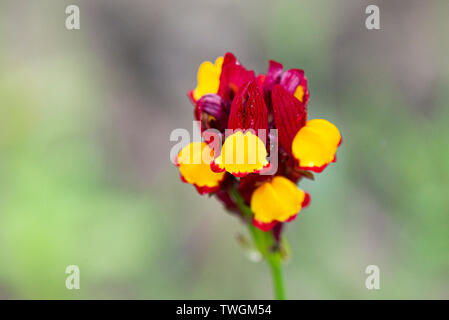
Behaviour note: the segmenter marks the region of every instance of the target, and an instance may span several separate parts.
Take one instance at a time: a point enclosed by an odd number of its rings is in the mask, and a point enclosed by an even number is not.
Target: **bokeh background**
[[[199,196],[191,186],[181,183],[177,169],[169,162],[170,132],[177,127],[192,130],[193,109],[185,93],[195,86],[197,65],[231,50],[246,67],[265,73],[269,58],[283,62],[287,68],[304,68],[309,81],[311,118],[324,117],[339,126],[345,140],[338,153],[338,162],[317,176],[316,182],[304,181],[299,184],[312,195],[312,205],[285,229],[293,253],[285,268],[287,295],[293,299],[449,299],[449,80],[448,1],[353,0],[277,1],[260,0],[240,1],[151,1],[129,0],[0,1],[0,299],[197,299],[268,299],[273,297],[268,267],[249,259],[252,255],[235,240],[247,231],[212,198]],[[381,267],[381,290],[370,291],[365,288],[365,267],[373,263]],[[77,3],[81,11],[81,31],[68,31],[65,27],[65,7]],[[369,3],[380,6],[381,31],[370,31],[365,28],[365,8]],[[79,265],[81,273],[81,290],[65,289],[66,265]]]

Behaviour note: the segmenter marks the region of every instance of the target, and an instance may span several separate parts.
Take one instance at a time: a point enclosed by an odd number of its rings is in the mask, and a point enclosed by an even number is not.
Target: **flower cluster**
[[[196,119],[200,124],[204,142],[194,142],[183,148],[177,156],[176,163],[179,168],[182,181],[194,185],[200,194],[213,194],[222,202],[229,211],[242,215],[232,191],[237,191],[253,213],[252,224],[263,231],[282,228],[282,223],[291,222],[301,210],[310,203],[310,195],[296,186],[301,178],[313,178],[313,172],[317,173],[322,171],[331,163],[336,161],[335,153],[341,142],[341,137],[338,129],[328,121],[321,119],[307,120],[307,106],[309,99],[307,80],[302,69],[283,70],[282,64],[270,60],[267,73],[258,75],[242,66],[232,53],[226,53],[224,57],[218,57],[214,63],[205,60],[199,67],[197,78],[197,87],[188,94],[195,108],[194,113]],[[274,171],[267,159],[275,155],[278,162]],[[219,134],[212,138],[205,133],[212,129]],[[276,128],[277,135],[267,134]],[[274,142],[277,148],[271,147]]]

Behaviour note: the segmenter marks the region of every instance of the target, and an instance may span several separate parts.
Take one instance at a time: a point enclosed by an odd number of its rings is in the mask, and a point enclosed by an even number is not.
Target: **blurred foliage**
[[[80,265],[83,285],[95,292],[95,286],[109,286],[111,297],[120,297],[120,290],[113,288],[140,271],[145,257],[152,252],[152,246],[157,245],[158,231],[152,227],[151,213],[157,209],[143,197],[115,187],[107,180],[108,173],[102,165],[101,155],[95,144],[92,118],[96,116],[95,97],[89,88],[93,87],[83,67],[69,58],[61,61],[42,61],[37,65],[26,65],[21,68],[6,68],[0,79],[1,123],[1,204],[0,226],[1,292],[7,297],[36,298],[57,298],[78,296],[77,292],[70,292],[64,286],[66,274],[60,272],[69,264]],[[147,242],[149,233],[155,240]],[[106,280],[113,278],[113,283]]]

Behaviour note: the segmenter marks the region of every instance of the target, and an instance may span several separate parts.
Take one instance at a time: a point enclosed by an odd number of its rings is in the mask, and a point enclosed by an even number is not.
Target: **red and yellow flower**
[[[336,161],[336,152],[342,141],[340,133],[336,126],[326,120],[320,119],[307,120],[307,107],[309,99],[309,92],[304,71],[299,69],[289,69],[284,72],[282,64],[270,60],[267,73],[256,76],[254,72],[241,65],[232,53],[226,53],[224,57],[217,58],[214,63],[207,61],[201,64],[198,71],[196,88],[188,93],[195,108],[194,113],[196,120],[200,121],[202,133],[208,129],[216,129],[224,139],[220,150],[215,150],[208,139],[204,142],[195,142],[182,149],[177,158],[177,164],[183,181],[195,186],[201,194],[208,193],[214,194],[231,211],[241,214],[230,189],[237,190],[253,213],[253,224],[261,230],[266,231],[273,229],[276,225],[292,221],[302,209],[310,203],[310,195],[296,186],[302,177],[312,178],[314,173],[321,172],[331,163]],[[277,129],[279,146],[277,150],[279,160],[277,170],[271,175],[259,174],[269,168],[270,143],[272,138],[267,134],[269,129]]]

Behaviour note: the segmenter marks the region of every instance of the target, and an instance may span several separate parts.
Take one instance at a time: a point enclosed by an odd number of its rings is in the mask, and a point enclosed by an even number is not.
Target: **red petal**
[[[268,72],[267,70],[265,85],[268,90],[271,90],[274,85],[275,84],[279,83],[279,82],[281,78],[283,69],[283,65],[282,64],[272,60],[270,60],[269,63]]]
[[[226,128],[227,118],[227,111],[224,102],[220,96],[215,94],[205,94],[196,102],[195,113],[195,117],[197,121],[201,121],[201,131],[212,128],[222,131]]]
[[[193,96],[193,91],[195,90],[190,90],[187,95],[188,95],[189,99],[194,106],[195,106],[196,102]]]
[[[210,163],[210,167],[213,172],[217,173],[224,172],[225,170],[224,168],[220,168],[219,165],[216,164],[215,160],[214,160]]]
[[[324,165],[317,167],[306,167],[299,165],[299,167],[298,168],[302,170],[315,172],[316,173],[320,173],[330,164],[324,164]],[[337,160],[333,161],[334,162]]]
[[[310,202],[311,202],[311,198],[309,194],[310,193],[305,192],[305,196],[303,201],[301,205],[302,209],[307,208],[305,207],[309,206]]]
[[[228,101],[232,101],[235,95],[240,89],[250,81],[255,79],[255,75],[254,71],[246,70],[246,68],[239,64],[237,60],[233,54],[229,52],[225,54],[220,77],[220,83],[218,93],[224,100]]]
[[[276,221],[273,221],[269,223],[267,223],[261,222],[253,218],[253,225],[259,229],[265,232],[269,231],[274,228],[274,226],[278,223],[280,222]]]
[[[266,79],[266,75],[262,74],[261,74],[256,77],[256,82],[262,89],[265,85]]]
[[[302,103],[306,106],[309,98],[309,92],[307,86],[307,79],[305,75],[303,70],[299,69],[288,69],[282,76],[280,80],[280,85],[284,87],[286,90],[292,94],[294,94],[298,86],[302,86],[304,93],[304,95]]]
[[[253,81],[240,91],[234,99],[232,104],[228,121],[228,129],[241,130],[254,129],[256,135],[258,129],[268,129],[268,123],[267,108],[264,99],[263,93],[255,81]]]
[[[220,185],[218,186],[212,187],[204,186],[200,186],[194,185],[199,194],[202,195],[215,192],[219,190],[220,190]]]
[[[278,129],[279,142],[281,147],[288,152],[291,153],[291,146],[294,138],[299,129],[305,125],[307,118],[307,113],[304,105],[283,87],[278,84],[273,87],[272,96],[272,101],[276,128]]]

